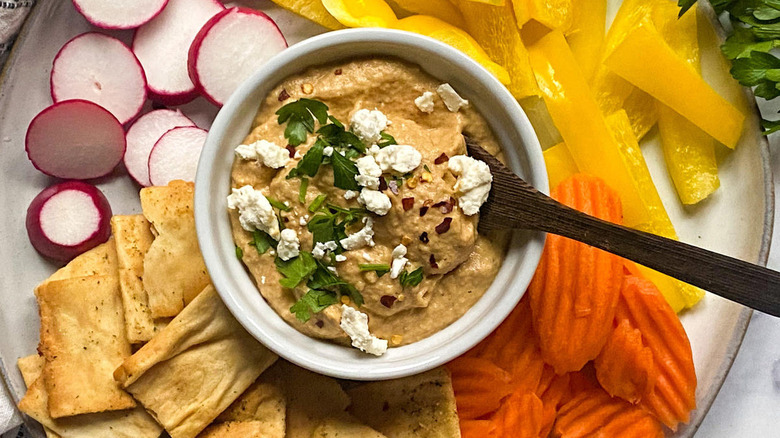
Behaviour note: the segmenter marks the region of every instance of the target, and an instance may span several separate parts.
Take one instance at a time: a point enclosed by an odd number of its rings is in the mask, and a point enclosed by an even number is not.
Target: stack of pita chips
[[[251,337],[231,315],[212,286],[196,240],[193,212],[193,184],[174,180],[169,186],[144,188],[140,192],[143,215],[112,217],[113,238],[70,262],[35,289],[41,316],[40,354],[19,359],[18,366],[29,389],[19,405],[22,411],[42,424],[49,438],[157,438],[165,431],[173,438],[306,438],[459,437],[458,423],[451,383],[445,370],[439,369],[411,378],[365,384],[345,392],[336,380],[312,373],[282,360]]]

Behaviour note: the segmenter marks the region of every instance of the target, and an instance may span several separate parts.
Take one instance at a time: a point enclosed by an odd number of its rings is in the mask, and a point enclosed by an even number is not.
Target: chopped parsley
[[[386,264],[359,264],[360,271],[372,271],[376,272],[377,276],[381,277],[390,271],[390,265]]]
[[[309,204],[308,210],[313,213],[317,212],[321,207],[327,198],[325,194],[320,194],[314,199],[310,205]]]
[[[334,173],[334,185],[339,188],[346,190],[359,190],[360,188],[355,178],[359,174],[357,165],[348,158],[335,151],[331,157],[331,162]]]
[[[367,215],[367,211],[363,208],[343,208],[328,203],[327,208],[322,210],[312,217],[307,225],[308,230],[313,234],[313,244],[320,242],[324,243],[330,241],[335,241],[339,247],[335,252],[340,254],[343,250],[340,246],[340,240],[346,238],[346,227],[357,222],[362,218]]]
[[[349,297],[357,306],[361,306],[364,302],[362,296],[354,286],[345,281],[329,270],[327,265],[320,261],[316,261],[317,268],[306,285],[312,289],[321,290],[327,289],[334,290],[341,294]]]
[[[282,211],[289,211],[291,208],[287,205],[282,202],[279,201],[270,197],[266,197],[267,201],[268,200],[272,207],[276,208]]]
[[[335,149],[344,151],[350,148],[354,148],[357,152],[365,154],[366,150],[366,146],[355,134],[345,129],[344,125],[332,116],[328,116],[331,123],[323,126],[317,130],[317,132],[323,140]]]
[[[236,257],[240,260],[243,258],[243,251],[240,247],[236,245],[235,248]]]
[[[289,179],[305,175],[306,176],[313,177],[317,174],[321,164],[323,163],[324,149],[327,145],[323,140],[317,139],[311,148],[306,153],[296,167],[289,172],[286,178]]]
[[[394,137],[384,131],[380,133],[381,138],[379,142],[377,142],[377,146],[381,148],[383,148],[390,145],[394,145],[398,144]]]
[[[291,146],[297,146],[306,141],[308,133],[314,133],[315,123],[315,118],[323,126],[328,120],[328,106],[322,102],[315,100],[302,98],[281,107],[276,113],[278,117],[277,121],[280,124],[288,123],[283,134]]]
[[[404,287],[410,286],[412,287],[416,286],[420,284],[423,278],[423,270],[421,266],[415,270],[411,272],[406,271],[402,271],[399,276],[399,280],[403,288]]]
[[[302,177],[300,182],[299,193],[299,201],[301,204],[305,204],[306,199],[306,195],[309,181],[306,177]]]
[[[282,274],[284,278],[280,279],[280,283],[283,287],[291,289],[295,288],[302,282],[308,279],[317,269],[317,264],[311,253],[302,251],[298,256],[288,261],[284,261],[277,257],[275,263],[278,271]]]
[[[255,247],[260,255],[264,254],[269,248],[273,246],[274,248],[277,246],[277,242],[273,239],[266,233],[260,230],[255,230],[253,233],[253,241],[249,244]]]
[[[329,291],[317,290],[311,289],[303,296],[290,308],[290,312],[294,314],[299,321],[306,322],[311,318],[312,313],[319,313],[328,307],[333,304],[337,304],[339,300],[335,293]]]

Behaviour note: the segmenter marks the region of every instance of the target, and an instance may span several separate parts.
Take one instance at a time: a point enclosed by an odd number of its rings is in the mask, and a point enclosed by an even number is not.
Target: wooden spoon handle
[[[620,256],[728,299],[780,318],[780,273],[770,269],[684,243],[607,222],[572,209],[543,195],[545,199],[537,198],[532,208],[540,208],[545,211],[536,211],[544,220],[535,221],[532,228],[570,238]]]

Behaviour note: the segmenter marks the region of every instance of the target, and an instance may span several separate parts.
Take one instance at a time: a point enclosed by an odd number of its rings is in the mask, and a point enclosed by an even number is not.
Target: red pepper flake
[[[393,180],[391,180],[391,181],[387,183],[389,188],[394,195],[398,195],[398,188],[397,181]]]
[[[341,75],[343,72],[341,68],[339,68],[334,71],[335,76],[336,75]]]
[[[432,202],[431,200],[428,200],[424,201],[423,205],[420,210],[420,217],[423,217],[428,211],[431,206]]]
[[[414,197],[408,197],[402,199],[402,203],[404,211],[408,211],[413,208],[415,199]]]
[[[450,225],[452,221],[452,218],[446,216],[440,224],[435,227],[435,231],[439,234],[441,234],[445,233],[450,230]]]
[[[434,164],[438,165],[446,162],[450,159],[449,158],[445,153],[442,153],[441,155],[437,157],[434,161]]]
[[[283,89],[280,93],[278,97],[278,101],[281,102],[282,102],[290,98],[290,96],[286,89]]]
[[[294,158],[296,150],[292,145],[288,144],[286,147],[287,151],[288,149],[289,156],[290,158]]]
[[[397,299],[395,296],[389,295],[385,295],[380,298],[380,303],[387,308],[391,308]]]
[[[434,254],[431,254],[429,258],[429,261],[431,268],[436,269],[440,268],[439,267],[438,265]]]
[[[423,232],[419,237],[419,239],[422,243],[426,244],[429,243],[429,239],[428,234],[427,232]]]
[[[382,176],[380,176],[379,181],[379,185],[378,190],[380,191],[384,191],[388,189],[388,185],[384,177]]]

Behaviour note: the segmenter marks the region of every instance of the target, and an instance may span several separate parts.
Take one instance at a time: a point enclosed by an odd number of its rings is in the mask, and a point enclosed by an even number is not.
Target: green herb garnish
[[[366,145],[353,133],[345,130],[344,125],[332,116],[328,116],[332,123],[323,126],[316,131],[320,136],[320,137],[330,145],[338,150],[344,150],[349,148],[353,148],[361,153],[366,153]]]
[[[359,264],[360,271],[375,271],[378,277],[381,277],[390,271],[390,265],[386,264]]]
[[[399,276],[399,280],[403,288],[404,287],[410,286],[412,287],[416,286],[420,284],[423,278],[423,270],[421,266],[415,270],[411,272],[406,271],[402,271]]]
[[[346,237],[346,227],[355,223],[367,214],[367,210],[363,208],[343,208],[329,203],[327,207],[311,218],[307,225],[308,230],[313,233],[313,243],[322,242],[334,241],[339,245],[340,240]],[[335,253],[339,253],[342,251],[340,247]]]
[[[334,292],[321,290],[317,290],[311,289],[303,296],[290,308],[290,312],[294,314],[299,321],[306,322],[311,318],[312,313],[319,313],[331,305],[339,303],[339,298]]]
[[[302,98],[294,102],[289,103],[281,107],[275,114],[279,116],[277,120],[279,124],[287,123],[284,133],[285,137],[292,146],[297,146],[306,141],[307,133],[314,133],[315,119],[322,125],[326,123],[328,119],[328,106],[317,100]]]
[[[291,208],[287,205],[282,202],[277,200],[270,197],[266,197],[267,201],[268,200],[272,207],[276,208],[282,211],[289,211]]]
[[[292,289],[302,282],[308,279],[317,269],[317,264],[311,253],[302,251],[298,256],[288,261],[284,261],[277,257],[275,261],[277,269],[284,277],[280,280],[280,284],[286,288]]]
[[[238,246],[236,246],[235,249],[236,256],[240,261],[243,257],[243,250]]]
[[[325,194],[320,194],[314,199],[310,205],[309,204],[308,210],[313,213],[318,211],[321,207],[327,198]]]
[[[316,261],[317,265],[317,269],[313,274],[307,284],[308,287],[319,290],[328,289],[337,291],[342,295],[348,296],[357,306],[361,306],[364,301],[362,296],[353,285],[348,283],[329,270],[327,265],[320,261]]]
[[[299,190],[299,201],[301,204],[305,204],[306,199],[306,195],[309,181],[307,178],[303,177],[301,179]]]
[[[381,138],[379,142],[377,142],[377,146],[381,148],[383,148],[390,145],[394,145],[398,144],[394,137],[384,131],[380,133]]]
[[[318,139],[306,153],[296,167],[289,172],[286,178],[290,179],[294,177],[304,176],[314,177],[317,173],[321,164],[323,163],[323,153],[324,149],[327,145],[324,141]]]
[[[253,240],[250,244],[255,247],[260,255],[264,254],[269,248],[273,246],[274,248],[277,246],[277,242],[273,239],[266,232],[259,230],[255,230],[253,233]]]
[[[430,173],[431,172],[430,168],[426,165],[428,164],[424,164],[423,166],[424,170]]]
[[[355,176],[359,174],[356,164],[346,157],[335,151],[331,157],[331,162],[334,173],[334,185],[339,188],[346,190],[359,190],[360,188],[355,179]]]

